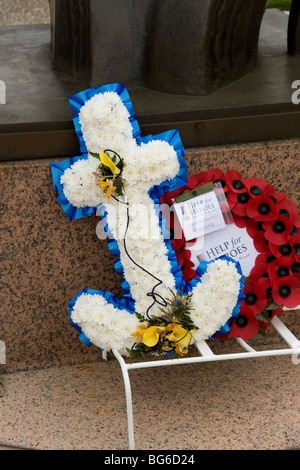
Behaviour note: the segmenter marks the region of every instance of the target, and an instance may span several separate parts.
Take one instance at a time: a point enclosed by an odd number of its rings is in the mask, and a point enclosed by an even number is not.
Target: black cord
[[[147,293],[147,296],[153,298],[153,303],[147,308],[146,315],[149,320],[152,318],[149,316],[149,312],[153,306],[157,303],[161,306],[165,307],[168,305],[166,301],[163,296],[155,292],[158,287],[163,284],[163,281],[158,278],[151,273],[146,269],[138,264],[130,255],[127,248],[126,243],[126,239],[129,227],[130,222],[129,207],[129,203],[121,201],[112,195],[113,199],[122,204],[125,204],[127,207],[127,223],[123,243],[125,252],[134,265],[146,273],[154,279],[158,281],[158,282],[153,288],[151,292]]]
[[[141,266],[133,260],[128,251],[126,244],[126,238],[128,231],[130,221],[129,210],[129,206],[127,203],[127,224],[126,228],[123,242],[125,251],[127,255],[133,263],[135,265],[149,275],[154,279],[158,281],[158,282],[153,288],[151,292],[147,293],[147,296],[153,298],[153,302],[148,308],[146,312],[146,315],[150,321],[151,319],[150,315],[149,317],[149,312],[151,308],[155,305],[155,303],[159,304],[161,306],[166,307],[167,303],[165,299],[159,294],[154,291],[159,287],[159,286],[163,284],[163,281],[158,278],[148,271],[148,270]]]

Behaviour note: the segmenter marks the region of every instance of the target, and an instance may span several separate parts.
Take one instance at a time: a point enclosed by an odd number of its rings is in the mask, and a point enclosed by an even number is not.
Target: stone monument
[[[289,18],[288,29],[288,53],[291,55],[300,55],[300,4],[299,0],[293,0],[291,6]]]
[[[127,87],[142,86],[167,93],[194,95],[206,95],[240,78],[247,73],[253,70],[256,64],[258,42],[261,23],[265,10],[267,0],[102,0],[50,0],[52,31],[52,47],[53,67],[57,71],[69,74],[84,81],[87,87],[114,82],[122,82]]]

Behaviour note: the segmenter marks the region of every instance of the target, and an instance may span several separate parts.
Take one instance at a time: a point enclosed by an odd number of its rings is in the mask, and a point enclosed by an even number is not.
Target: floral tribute
[[[59,163],[51,163],[54,187],[58,194],[58,201],[70,221],[95,214],[101,217],[108,239],[108,245],[111,255],[116,257],[114,264],[116,272],[122,274],[123,298],[118,298],[109,292],[84,289],[76,295],[69,305],[70,324],[79,331],[79,339],[88,346],[95,345],[103,351],[118,350],[122,355],[170,354],[187,352],[189,345],[228,331],[232,318],[237,317],[243,296],[244,283],[239,264],[226,256],[211,263],[202,263],[195,278],[185,282],[176,254],[172,246],[166,220],[161,211],[160,197],[167,192],[177,191],[188,183],[186,163],[183,157],[185,153],[177,130],[165,132],[157,136],[142,137],[127,90],[121,84],[113,84],[94,89],[90,89],[69,98],[74,115],[74,123],[82,155]]]
[[[177,196],[211,182],[221,184],[234,219],[235,225],[240,228],[246,228],[247,232],[252,239],[255,249],[259,252],[249,276],[245,279],[244,298],[241,303],[239,315],[233,319],[228,333],[232,336],[250,339],[259,334],[263,336],[273,317],[282,313],[284,307],[292,309],[300,305],[300,217],[296,205],[283,193],[277,192],[272,185],[259,178],[243,178],[237,170],[231,170],[225,173],[215,168],[189,177],[187,186],[169,192],[161,197],[161,203],[167,207],[172,205]],[[176,217],[171,211],[169,221],[171,233],[176,232],[176,239],[171,240],[186,283],[198,276],[191,259],[191,251],[187,248],[195,242],[195,239],[186,243],[183,232],[178,225]]]

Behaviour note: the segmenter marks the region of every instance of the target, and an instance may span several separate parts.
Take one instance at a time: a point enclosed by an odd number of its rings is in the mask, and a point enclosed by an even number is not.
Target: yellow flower
[[[184,346],[188,344],[191,340],[193,331],[191,332],[187,330],[180,325],[175,325],[174,323],[171,325],[174,325],[172,331],[166,335],[166,338],[171,342],[177,343]]]
[[[148,325],[147,323],[143,323],[136,332],[132,334],[133,338],[134,336],[139,343],[143,337],[143,333],[144,335],[146,328],[147,330]]]
[[[113,181],[111,180],[101,181],[103,180],[97,180],[97,184],[101,187],[101,191],[100,194],[103,194],[106,190],[107,198],[108,199],[110,199],[113,191],[114,191],[117,189],[114,185],[113,187]]]
[[[155,346],[158,343],[159,339],[159,332],[161,332],[166,328],[162,327],[158,327],[152,326],[148,328],[147,329],[143,335],[142,341],[146,346],[151,347]]]
[[[158,343],[159,339],[159,333],[160,333],[165,330],[165,327],[160,327],[152,326],[148,327],[147,323],[145,323],[136,331],[138,332],[133,333],[132,336],[146,345],[146,346],[151,347],[155,346]]]
[[[175,353],[180,355],[187,354],[188,351],[187,348],[182,348],[182,347],[179,343],[175,343]]]
[[[103,165],[109,168],[114,176],[119,174],[120,172],[120,170],[115,164],[109,157],[105,152],[101,151],[99,153],[100,160]]]

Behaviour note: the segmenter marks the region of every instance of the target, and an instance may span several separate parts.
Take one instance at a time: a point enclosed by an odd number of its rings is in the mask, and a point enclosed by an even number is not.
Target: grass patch
[[[290,10],[292,0],[270,0],[270,1],[267,8],[276,8],[282,10]]]

